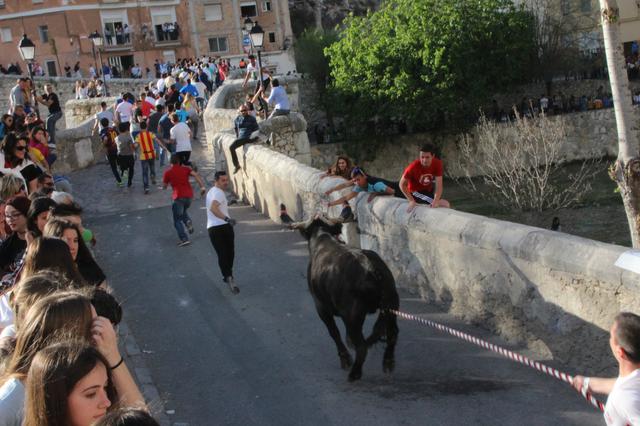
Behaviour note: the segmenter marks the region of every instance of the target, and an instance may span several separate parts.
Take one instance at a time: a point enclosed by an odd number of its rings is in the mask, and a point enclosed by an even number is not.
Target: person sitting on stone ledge
[[[243,103],[238,110],[240,115],[234,120],[234,128],[237,138],[230,147],[230,151],[234,168],[234,174],[238,172],[241,168],[236,153],[236,149],[257,139],[253,136],[254,132],[258,131],[259,127],[256,118],[250,115],[248,107]]]
[[[363,169],[359,167],[353,167],[351,174],[351,180],[342,184],[338,185],[332,189],[325,192],[327,196],[336,191],[344,189],[352,186],[352,191],[347,195],[328,203],[328,207],[342,205],[343,209],[340,215],[346,221],[353,218],[353,214],[349,205],[348,201],[356,197],[361,192],[368,192],[369,196],[367,201],[370,202],[377,196],[390,195],[397,195],[393,186],[387,184],[380,179],[367,176]]]
[[[403,193],[409,202],[407,213],[413,211],[417,204],[427,204],[434,208],[439,207],[450,207],[449,201],[442,199],[443,187],[443,168],[442,161],[435,156],[435,147],[430,144],[426,144],[420,150],[420,157],[409,165],[405,170],[400,181],[400,187]]]
[[[327,172],[321,175],[320,179],[333,176],[336,177],[341,177],[347,180],[351,180],[351,174],[353,167],[351,160],[347,156],[341,155],[337,157],[335,164],[330,167]]]

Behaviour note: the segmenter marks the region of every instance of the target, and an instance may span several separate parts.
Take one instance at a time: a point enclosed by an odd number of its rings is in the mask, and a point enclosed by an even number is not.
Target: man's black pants
[[[236,168],[240,167],[238,159],[236,152],[236,149],[248,143],[252,142],[253,141],[249,138],[239,138],[234,141],[230,147],[231,157],[232,157],[232,161],[235,167]]]
[[[178,157],[181,165],[191,166],[190,159],[191,151],[182,151],[178,152],[175,153]]]
[[[234,234],[233,227],[228,224],[208,228],[208,232],[210,240],[218,256],[218,263],[224,279],[233,276],[233,271],[232,273],[235,252],[234,251]]]

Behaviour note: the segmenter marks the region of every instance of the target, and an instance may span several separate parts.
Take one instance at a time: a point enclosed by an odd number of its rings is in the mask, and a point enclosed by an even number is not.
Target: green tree
[[[363,17],[347,17],[339,41],[328,47],[325,52],[329,58],[334,90],[342,97],[348,116],[355,118],[375,117],[378,122],[402,119],[412,130],[423,130],[470,123],[477,118],[478,109],[497,91],[527,80],[529,75],[528,71],[535,56],[534,27],[535,17],[523,9],[515,7],[510,0],[387,0],[380,9]],[[375,127],[356,119],[350,121],[364,123],[357,133]]]

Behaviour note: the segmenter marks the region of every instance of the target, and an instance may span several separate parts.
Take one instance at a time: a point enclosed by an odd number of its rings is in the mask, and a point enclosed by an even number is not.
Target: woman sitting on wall
[[[321,175],[321,179],[332,176],[341,177],[347,180],[351,180],[351,173],[353,169],[353,165],[350,159],[347,156],[341,155],[338,156],[334,165],[329,168],[327,172]]]

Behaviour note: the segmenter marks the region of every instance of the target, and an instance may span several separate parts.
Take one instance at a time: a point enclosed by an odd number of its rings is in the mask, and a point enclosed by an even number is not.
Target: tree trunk
[[[316,0],[315,3],[314,13],[315,17],[316,28],[319,30],[323,30],[322,17],[322,13],[324,4],[324,0]]]
[[[622,44],[620,40],[620,18],[616,0],[599,0],[605,50],[610,83],[613,97],[618,137],[618,156],[615,163],[610,170],[610,175],[618,185],[627,216],[633,248],[640,248],[640,157],[640,145],[637,134],[627,73]]]

